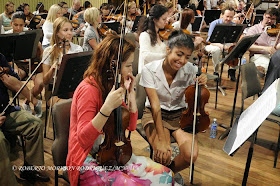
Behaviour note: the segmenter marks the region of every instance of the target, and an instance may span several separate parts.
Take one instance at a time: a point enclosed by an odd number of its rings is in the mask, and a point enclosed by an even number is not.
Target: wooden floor
[[[206,132],[198,134],[199,148],[199,155],[197,161],[195,162],[194,179],[194,184],[197,185],[213,186],[220,185],[241,185],[250,142],[246,141],[235,154],[233,157],[229,156],[222,150],[227,139],[221,140],[208,138],[210,129],[209,127]],[[247,184],[250,185],[280,185],[280,155],[278,158],[278,163],[276,168],[273,168],[274,157],[274,153],[271,149],[276,147],[279,131],[279,125],[266,121],[261,126],[258,133],[258,144],[254,146],[254,152]],[[206,109],[210,114],[210,119],[217,118],[218,124],[230,125],[230,121],[235,89],[235,83],[230,81],[227,77],[227,67],[225,67],[222,84],[227,87],[226,91],[227,95],[223,96],[219,91],[218,98],[218,106],[216,110],[214,109],[215,95],[215,90],[210,91],[211,95],[209,102],[206,107]],[[133,150],[136,155],[150,156],[147,150],[148,144],[135,130],[132,134],[132,139]],[[49,139],[44,139],[45,161],[45,166],[53,166],[53,162],[51,152],[51,146],[53,141]],[[45,173],[49,175],[51,179],[51,181],[47,183],[37,183],[34,185],[54,185],[54,171],[46,171]],[[185,185],[189,185],[189,169],[186,169],[180,172],[184,179]],[[22,152],[19,152],[19,158],[11,163],[18,166],[23,164]],[[240,113],[241,100],[240,87],[237,100],[236,113]],[[245,108],[255,101],[251,98],[245,101]],[[224,132],[224,128],[218,127],[218,136]],[[25,181],[19,180],[20,185],[32,185]],[[59,185],[69,185],[61,179],[59,181]],[[208,73],[213,73],[211,63],[210,65]],[[215,86],[214,82],[209,82],[207,86]],[[52,138],[52,132],[49,132],[47,137]],[[18,175],[19,171],[18,170],[14,172]]]

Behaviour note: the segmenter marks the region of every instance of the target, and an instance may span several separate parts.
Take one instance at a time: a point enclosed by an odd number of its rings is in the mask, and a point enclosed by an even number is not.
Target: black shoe
[[[49,182],[50,180],[50,178],[35,170],[21,170],[20,173],[20,178],[27,180],[32,183],[37,182],[35,181],[45,182]],[[26,167],[27,169],[29,168],[27,167]],[[30,168],[32,167],[31,165]]]
[[[237,69],[229,69],[228,72],[228,77],[230,77],[230,80],[235,82],[236,80],[235,74],[236,70]]]

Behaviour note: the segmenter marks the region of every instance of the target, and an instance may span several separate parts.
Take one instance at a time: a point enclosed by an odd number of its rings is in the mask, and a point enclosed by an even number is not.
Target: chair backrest
[[[70,128],[70,116],[72,99],[67,99],[69,100],[59,102],[54,105],[53,107],[53,111],[52,113],[54,126],[55,138],[52,148],[53,161],[55,166],[64,166],[66,165],[66,161],[68,150],[69,126]]]
[[[136,102],[138,110],[138,119],[141,119],[143,114],[143,111],[145,106],[146,94],[145,90],[143,86],[139,85],[139,82],[141,77],[141,73],[137,74],[137,75],[135,79],[136,85]]]
[[[139,57],[139,47],[136,47],[135,49],[134,56],[134,60],[132,66],[133,70],[133,74],[135,77],[138,73],[138,69]]]
[[[261,85],[257,75],[257,71],[256,67],[254,63],[248,63],[246,64],[245,64],[240,67],[241,73],[241,77],[242,81],[241,86],[243,99],[245,99],[252,96],[260,93],[261,91]]]
[[[257,71],[256,67],[254,63],[248,63],[240,66],[241,76],[242,83],[241,84],[242,96],[241,109],[241,113],[243,112],[244,104],[244,100],[249,97],[256,95],[256,94],[259,95],[261,91],[261,85],[257,75]]]

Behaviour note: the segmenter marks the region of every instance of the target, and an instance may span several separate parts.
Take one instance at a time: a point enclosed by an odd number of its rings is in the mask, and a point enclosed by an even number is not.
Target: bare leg
[[[179,146],[180,152],[180,153],[172,162],[170,166],[169,166],[174,173],[176,173],[190,166],[191,156],[192,138],[192,134],[185,132],[181,129],[178,129],[172,133],[173,136],[176,140]],[[193,158],[193,162],[195,162],[198,156],[198,146],[197,137],[195,137],[194,147]]]

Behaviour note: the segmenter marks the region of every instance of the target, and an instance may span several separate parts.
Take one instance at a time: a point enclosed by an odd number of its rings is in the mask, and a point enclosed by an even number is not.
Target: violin
[[[105,21],[104,22],[108,21],[113,20],[117,21],[122,15],[120,14],[117,14],[113,15],[109,15],[104,17]]]
[[[185,102],[187,103],[188,107],[185,111],[182,112],[182,115],[180,121],[180,127],[183,129],[187,129],[193,127],[192,125],[194,121],[194,113],[196,113],[195,118],[196,116],[195,132],[200,132],[207,129],[210,124],[210,122],[209,113],[204,110],[204,108],[209,99],[210,95],[210,93],[208,89],[203,85],[198,85],[198,81],[195,85],[191,85],[185,89]],[[201,58],[203,54],[201,52],[199,55],[198,53],[199,61],[199,65],[197,77],[201,74]],[[197,104],[197,110],[195,110],[195,96],[196,88],[198,88],[197,93],[198,91]]]
[[[159,35],[162,40],[168,40],[170,34],[174,31],[173,26],[170,30],[170,28],[167,24],[167,28],[166,28],[163,30],[159,31]],[[181,29],[183,32],[191,36],[191,34],[188,30],[184,29]]]
[[[236,58],[232,60],[227,62],[227,65],[231,67],[234,67],[238,66],[238,58]],[[233,45],[229,47],[228,52],[229,53],[234,49],[235,45]]]
[[[108,27],[108,26],[103,23],[101,23],[100,25],[99,23],[98,29],[97,27],[98,32],[101,37],[105,37],[110,34],[114,34],[117,35],[117,33],[113,30],[109,28]]]

